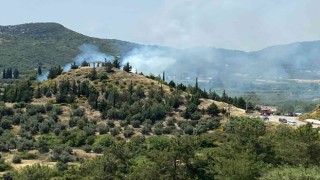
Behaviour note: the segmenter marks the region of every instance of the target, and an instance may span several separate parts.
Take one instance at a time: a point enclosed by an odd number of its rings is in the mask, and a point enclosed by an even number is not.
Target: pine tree
[[[90,71],[89,75],[89,79],[92,81],[95,81],[93,80],[97,79],[97,73],[96,68],[94,68]]]
[[[113,66],[114,65],[110,62],[108,62],[104,63],[104,64],[106,72],[111,73],[109,72],[113,72],[112,68]]]
[[[59,75],[63,72],[63,68],[62,70],[60,65],[57,67],[53,67],[49,69],[48,79],[53,79]]]
[[[113,67],[120,69],[121,65],[120,67],[120,61],[119,56],[116,56],[113,62],[112,63]]]
[[[123,70],[127,72],[131,72],[132,68],[132,66],[130,66],[129,62],[128,62],[124,65]]]
[[[73,65],[72,63],[70,68],[73,69],[78,69],[78,66],[74,61]]]
[[[86,67],[91,65],[87,62],[87,61],[83,61],[81,65],[81,67]]]
[[[37,86],[36,92],[35,90],[34,97],[37,98],[41,98],[41,90],[39,84]]]

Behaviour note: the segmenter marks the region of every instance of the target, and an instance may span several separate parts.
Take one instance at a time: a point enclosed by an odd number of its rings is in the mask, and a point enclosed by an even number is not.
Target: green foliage
[[[149,149],[160,150],[164,150],[168,148],[169,147],[170,147],[171,140],[168,137],[164,136],[153,136],[148,139],[148,145]]]
[[[68,169],[68,164],[60,161],[59,160],[56,164],[56,169],[59,171],[64,171]]]
[[[89,76],[88,76],[91,81],[95,81],[93,80],[97,79],[97,73],[96,68],[92,68],[89,74]]]
[[[13,155],[12,162],[13,163],[17,164],[21,163],[21,157],[15,155],[14,157]]]
[[[80,53],[78,47],[84,43],[93,44],[97,45],[101,50],[103,52],[115,56],[124,55],[133,49],[140,46],[139,45],[127,42],[117,40],[101,39],[93,38],[77,33],[66,28],[59,24],[53,23],[32,23],[30,24],[25,24],[14,27],[18,31],[12,31],[6,27],[7,31],[0,35],[0,38],[4,38],[6,42],[2,46],[0,50],[1,55],[0,60],[1,64],[5,67],[19,68],[20,72],[33,71],[38,67],[38,63],[41,62],[42,67],[42,71],[51,66],[64,65],[71,62],[69,61]]]
[[[95,147],[99,146],[104,147],[109,147],[115,143],[114,138],[111,136],[107,134],[103,134],[105,135],[101,135],[96,138],[93,145]]]
[[[220,112],[220,111],[215,103],[212,103],[211,106],[210,104],[206,110],[207,113],[212,116],[217,116]]]
[[[304,179],[311,180],[315,180],[320,179],[319,167],[313,167],[307,168],[300,166],[296,167],[285,166],[277,168],[276,168],[263,174],[262,177],[259,178],[259,180],[276,180],[274,179],[281,180],[289,180],[287,179],[294,180],[300,180]]]
[[[8,170],[12,169],[12,166],[10,164],[3,162],[1,162],[0,165],[0,172],[8,171]]]
[[[24,152],[20,152],[16,154],[16,156],[22,159],[28,160],[37,159],[38,157],[38,155],[32,153]]]
[[[42,166],[38,164],[30,166],[27,166],[14,174],[13,177],[13,179],[19,180],[32,179],[50,179],[56,176],[57,174],[55,171],[50,168],[46,166]]]
[[[52,67],[49,69],[49,73],[47,77],[49,79],[54,79],[55,78],[62,73],[63,70],[60,65]]]
[[[123,70],[130,73],[132,69],[132,67],[129,63],[128,61],[123,67]]]
[[[13,85],[6,86],[4,90],[3,96],[3,100],[7,102],[27,102],[31,100],[33,95],[33,90],[29,81],[22,81],[18,83]]]

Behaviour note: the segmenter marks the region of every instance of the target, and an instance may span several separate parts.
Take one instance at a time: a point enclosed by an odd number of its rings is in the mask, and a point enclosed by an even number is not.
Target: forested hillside
[[[62,66],[67,63],[73,62],[74,58],[80,53],[79,46],[86,43],[90,44],[94,44],[100,48],[103,52],[114,56],[118,56],[126,53],[139,45],[118,40],[93,38],[75,32],[66,28],[59,24],[55,23],[29,23],[31,24],[26,24],[11,26],[0,26],[0,67],[10,67],[14,69],[17,68],[22,72],[36,69],[39,64],[47,68],[51,66],[60,65]]]
[[[50,79],[41,83],[22,80],[1,87],[0,122],[1,153],[0,170],[5,179],[154,179],[282,179],[319,179],[320,138],[318,131],[309,124],[295,128],[289,126],[270,124],[260,119],[244,117],[244,110],[246,103],[242,97],[229,97],[226,92],[220,95],[215,92],[200,90],[197,80],[194,86],[186,86],[172,82],[166,83],[163,77],[147,76],[132,73],[130,64],[125,65],[120,71],[118,59],[111,62],[102,63],[97,67],[91,67],[84,63],[82,67],[73,67],[71,71],[63,73],[59,67],[50,68]]]

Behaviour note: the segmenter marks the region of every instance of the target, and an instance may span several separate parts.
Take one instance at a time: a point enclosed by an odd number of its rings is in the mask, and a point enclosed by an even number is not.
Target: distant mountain
[[[54,65],[63,65],[72,61],[75,56],[80,53],[78,47],[84,43],[95,44],[104,52],[114,56],[124,54],[138,46],[137,44],[111,39],[101,39],[89,37],[70,30],[59,24],[55,23],[32,23],[28,24],[24,24],[11,26],[0,26],[0,65],[4,67],[9,67],[18,68],[22,71],[34,70],[38,64],[42,64],[46,67]]]

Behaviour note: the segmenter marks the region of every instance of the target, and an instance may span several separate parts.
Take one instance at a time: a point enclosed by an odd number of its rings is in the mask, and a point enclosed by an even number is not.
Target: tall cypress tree
[[[6,69],[3,69],[3,79],[4,79],[8,78],[6,76]]]
[[[162,80],[165,81],[165,71],[163,71],[163,75]]]
[[[196,82],[195,87],[197,91],[198,89],[198,77],[196,77]]]
[[[20,78],[19,77],[19,73],[20,74],[18,70],[16,68],[13,72],[13,77],[16,79]]]
[[[5,75],[6,79],[11,79],[12,77],[12,73],[11,68],[8,68],[6,71],[6,77]]]
[[[40,75],[42,75],[42,70],[40,65],[39,65],[37,70],[37,74]]]

